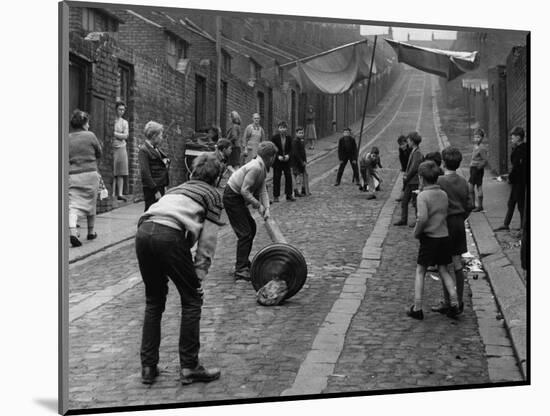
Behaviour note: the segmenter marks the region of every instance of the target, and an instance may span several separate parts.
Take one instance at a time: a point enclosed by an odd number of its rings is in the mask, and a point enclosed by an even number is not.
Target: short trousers
[[[457,215],[452,215],[447,217],[447,226],[449,234],[450,244],[450,254],[453,256],[461,255],[468,251],[467,248],[466,234],[465,229],[464,218],[462,214]]]
[[[482,168],[470,167],[470,172],[469,183],[475,186],[482,186],[483,179],[484,173],[484,169]]]
[[[452,261],[449,237],[436,238],[425,236],[420,237],[420,244],[417,261],[417,264],[427,267],[435,265],[449,265]]]

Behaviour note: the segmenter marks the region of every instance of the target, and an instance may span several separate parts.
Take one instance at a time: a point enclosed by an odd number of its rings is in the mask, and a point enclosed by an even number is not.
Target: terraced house
[[[170,180],[172,186],[186,181],[188,172],[184,162],[186,145],[196,134],[212,125],[218,125],[223,133],[230,127],[229,112],[238,111],[245,126],[257,111],[262,117],[262,125],[268,135],[272,134],[278,122],[285,119],[292,130],[303,123],[307,106],[311,104],[316,108],[318,136],[326,136],[360,119],[366,90],[365,82],[343,95],[303,94],[296,81],[287,71],[292,63],[339,46],[364,39],[360,34],[358,25],[311,22],[300,19],[269,19],[251,15],[226,13],[218,18],[215,12],[114,5],[105,8],[87,7],[86,3],[68,2],[69,8],[70,111],[78,107],[91,113],[91,128],[103,145],[104,153],[99,170],[109,188],[112,178],[112,141],[116,102],[120,100],[127,104],[126,118],[129,123],[128,157],[130,169],[125,191],[137,201],[142,197],[137,152],[143,140],[143,126],[152,119],[165,125],[164,149],[172,160]],[[396,77],[398,66],[384,44],[376,48],[376,71],[372,79],[369,107],[375,105],[384,95]],[[100,210],[110,210],[114,202],[109,199],[100,202]]]

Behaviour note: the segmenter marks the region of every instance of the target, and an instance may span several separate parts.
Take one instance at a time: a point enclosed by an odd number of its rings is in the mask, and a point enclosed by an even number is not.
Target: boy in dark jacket
[[[353,181],[359,182],[359,174],[357,164],[357,160],[358,152],[357,145],[354,138],[351,134],[351,129],[348,127],[343,130],[343,137],[339,138],[338,149],[338,156],[340,161],[340,165],[338,171],[335,186],[339,186],[340,184],[343,173],[348,161],[350,161],[353,172]]]
[[[401,172],[405,173],[407,166],[408,160],[411,150],[407,144],[407,139],[405,135],[400,135],[397,140],[397,142],[399,147],[398,152],[399,150],[399,159],[401,167]],[[404,193],[404,184],[399,197],[395,200],[399,202],[402,201]]]
[[[404,195],[401,204],[401,219],[393,225],[399,226],[406,225],[408,220],[408,204],[411,199],[413,199],[413,204],[416,208],[416,193],[413,192],[417,190],[419,186],[418,169],[419,165],[423,160],[423,156],[419,149],[419,145],[422,139],[420,135],[416,132],[412,132],[407,137],[407,141],[408,145],[411,149],[411,151],[407,165],[406,171],[403,177]]]
[[[303,127],[298,127],[296,130],[296,136],[293,140],[292,143],[290,160],[292,172],[294,177],[294,196],[299,197],[306,196],[306,190],[305,181],[306,177],[305,173],[306,169],[307,159],[305,148],[305,141],[304,137],[305,131]],[[301,193],[299,192],[301,187]]]
[[[144,212],[165,194],[165,190],[169,182],[168,170],[170,164],[170,160],[164,152],[158,147],[163,139],[163,126],[157,122],[151,121],[144,126],[144,133],[146,138],[144,144],[139,148],[138,157],[141,174],[145,206]]]
[[[511,157],[512,169],[508,177],[511,188],[506,216],[503,225],[495,229],[495,231],[501,231],[508,230],[513,216],[516,204],[520,213],[521,223],[523,225],[525,198],[527,175],[527,146],[525,142],[525,132],[523,128],[519,127],[515,127],[511,133],[512,149]]]
[[[270,140],[274,143],[278,150],[278,154],[273,165],[273,190],[274,202],[279,202],[281,176],[284,172],[285,182],[285,193],[287,201],[295,201],[293,194],[292,180],[290,164],[290,156],[292,144],[292,137],[286,133],[288,127],[285,121],[278,122],[278,133],[273,136]]]

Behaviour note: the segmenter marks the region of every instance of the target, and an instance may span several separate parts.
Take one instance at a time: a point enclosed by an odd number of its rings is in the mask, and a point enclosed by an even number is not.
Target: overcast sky
[[[456,39],[456,31],[432,30],[397,27],[393,27],[393,36],[395,40],[406,41],[407,39],[407,34],[410,34],[411,40],[430,40],[432,36],[432,31],[434,34],[436,39]],[[378,34],[382,35],[388,33],[388,26],[361,26],[361,34]]]

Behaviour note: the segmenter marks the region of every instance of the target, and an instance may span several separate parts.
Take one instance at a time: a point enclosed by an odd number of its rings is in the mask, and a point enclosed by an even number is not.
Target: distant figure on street
[[[401,167],[401,171],[404,176],[407,168],[408,160],[409,156],[412,149],[408,146],[407,141],[407,137],[404,135],[400,135],[397,140],[398,145],[399,149],[399,159]],[[403,198],[405,185],[403,185],[400,195],[396,200],[396,201],[400,202]]]
[[[221,197],[214,187],[215,182],[219,176],[221,167],[215,156],[210,153],[202,153],[194,161],[190,180],[170,190],[146,211],[139,220],[135,243],[137,257],[141,274],[145,287],[146,304],[144,318],[140,353],[142,369],[141,375],[143,384],[153,384],[158,374],[159,350],[161,339],[161,322],[168,291],[168,279],[172,280],[180,295],[181,307],[181,318],[179,340],[180,382],[185,385],[195,382],[207,382],[219,378],[221,371],[215,368],[207,369],[199,363],[200,333],[200,320],[203,297],[202,283],[206,276],[215,253],[218,225],[221,225],[220,216],[223,208]],[[197,248],[194,260],[190,249],[196,242]]]
[[[446,194],[436,183],[439,176],[439,169],[433,161],[427,161],[419,164],[418,173],[423,190],[419,194],[417,200],[418,212],[414,235],[420,241],[415,280],[414,303],[407,312],[408,317],[420,320],[424,318],[422,309],[424,282],[427,267],[433,264],[437,265],[438,271],[450,298],[450,305],[446,313],[448,317],[455,318],[459,313],[457,294],[452,276],[448,272],[447,265],[452,262],[451,249],[447,224],[448,199]]]
[[[274,202],[279,202],[281,177],[284,172],[285,179],[285,193],[287,201],[295,201],[293,194],[293,190],[290,158],[292,146],[292,137],[286,133],[288,127],[285,121],[278,122],[278,133],[273,136],[271,140],[275,145],[278,151],[278,154],[273,165],[273,192]]]
[[[220,170],[220,174],[215,184],[216,188],[225,187],[225,182],[224,178],[231,175],[235,171],[229,164],[229,160],[231,156],[232,152],[232,145],[229,140],[224,138],[220,138],[216,144],[216,149],[213,153],[216,157],[221,166]],[[229,175],[226,174],[229,173]]]
[[[445,175],[444,174],[444,170],[441,166],[442,164],[442,156],[441,152],[437,151],[433,151],[435,152],[430,152],[425,155],[423,161],[431,160],[432,161],[437,165],[439,172],[439,176]]]
[[[254,113],[252,117],[253,123],[249,124],[246,128],[243,135],[243,140],[245,162],[249,162],[251,160],[256,157],[259,144],[266,139],[264,130],[260,124],[260,114]]]
[[[113,153],[113,183],[112,188],[114,197],[125,202],[128,200],[123,195],[124,177],[128,175],[128,166],[127,143],[129,136],[129,127],[128,122],[122,117],[126,110],[126,105],[122,102],[117,102],[115,106],[117,115],[114,126],[114,138],[112,143]]]
[[[145,206],[144,211],[148,210],[150,206],[160,199],[164,195],[169,182],[169,177],[168,172],[170,164],[170,160],[164,152],[158,147],[163,139],[163,126],[155,121],[149,121],[144,128],[145,141],[140,147],[138,153],[138,157],[141,175]]]
[[[75,109],[71,117],[70,124],[72,130],[68,135],[69,157],[68,199],[69,207],[69,213],[68,217],[70,233],[70,242],[72,247],[78,247],[82,245],[78,237],[77,224],[79,216],[87,216],[87,240],[92,240],[98,237],[94,230],[97,198],[99,189],[100,177],[98,171],[98,161],[102,155],[102,148],[95,134],[89,131],[90,121],[88,113]]]
[[[473,210],[473,212],[478,212],[483,211],[483,191],[482,186],[485,166],[488,164],[488,152],[487,147],[483,142],[485,134],[483,129],[479,128],[475,130],[473,140],[473,149],[470,166],[470,173],[469,182],[471,197],[473,201],[476,201],[476,192],[477,194],[477,202],[476,206]]]
[[[343,136],[339,139],[338,146],[338,156],[340,164],[337,174],[336,182],[333,186],[339,186],[345,168],[349,160],[353,173],[353,177],[352,182],[359,181],[359,174],[357,164],[358,148],[355,139],[351,134],[351,129],[347,126],[343,131]]]
[[[446,194],[448,199],[447,222],[452,260],[449,271],[455,279],[459,312],[462,313],[464,308],[463,296],[464,290],[464,276],[461,255],[468,252],[465,227],[465,222],[473,208],[473,202],[466,179],[456,173],[462,160],[462,155],[459,149],[455,147],[450,146],[442,150],[443,165],[444,167],[444,175],[438,177],[437,183]],[[439,305],[432,307],[432,311],[443,313],[447,313],[450,307],[450,302],[449,293],[443,284],[443,299]]]
[[[514,213],[516,204],[520,214],[520,227],[523,226],[525,199],[526,191],[528,154],[527,151],[527,146],[525,142],[525,130],[521,127],[515,127],[511,132],[512,151],[511,156],[512,169],[508,177],[511,187],[507,210],[503,225],[494,230],[499,231],[508,230]]]
[[[370,152],[364,152],[359,158],[359,168],[361,175],[361,181],[358,189],[365,192],[369,191],[369,199],[373,199],[376,198],[375,193],[380,187],[381,180],[377,172],[377,168],[382,168],[379,147],[373,146]]]
[[[296,129],[295,136],[292,141],[290,160],[292,172],[294,179],[294,196],[299,197],[306,196],[306,171],[307,157],[305,148],[304,131],[303,127],[300,126]]]
[[[239,115],[236,111],[232,111],[230,114],[232,125],[226,133],[226,137],[231,143],[232,150],[231,151],[231,155],[228,161],[228,165],[233,167],[235,170],[241,166],[241,156],[242,154],[241,149],[242,145],[241,140],[242,140],[241,125],[241,119]]]
[[[315,146],[317,138],[315,123],[316,119],[316,114],[313,105],[309,105],[305,117],[306,121],[305,138],[309,145],[309,149],[313,150]]]
[[[256,209],[265,220],[269,217],[269,198],[265,184],[268,168],[273,165],[277,154],[277,148],[272,142],[266,141],[259,144],[257,157],[244,165],[231,175],[223,193],[223,204],[226,210],[229,221],[237,237],[236,259],[234,276],[236,280],[250,281],[250,271],[251,263],[249,258],[256,232],[256,224],[249,210],[248,205]]]
[[[423,159],[423,155],[420,151],[419,146],[422,139],[420,135],[416,132],[411,132],[407,137],[407,143],[411,151],[409,157],[405,174],[403,177],[404,193],[403,199],[401,201],[401,219],[393,225],[400,226],[407,225],[408,219],[408,205],[411,198],[416,209],[416,194],[415,192],[419,187],[418,168]],[[409,225],[414,227],[414,224]]]
[[[221,133],[220,132],[220,128],[214,125],[211,125],[207,130],[207,136],[210,142],[217,143]]]

